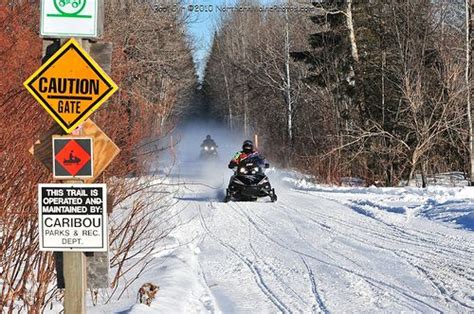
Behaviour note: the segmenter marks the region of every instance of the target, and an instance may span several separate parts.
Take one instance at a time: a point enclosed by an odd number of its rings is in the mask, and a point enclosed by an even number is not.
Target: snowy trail
[[[200,233],[199,252],[199,264],[214,302],[213,311],[239,313],[252,311],[289,313],[308,312],[324,313],[346,311],[370,312],[375,311],[474,312],[474,234],[470,231],[458,229],[420,217],[412,217],[378,208],[373,193],[349,193],[336,187],[329,191],[305,191],[287,186],[277,178],[272,178],[278,187],[279,200],[276,204],[264,201],[222,203],[219,198],[223,192],[212,189],[213,183],[189,186],[179,199],[188,214],[197,216],[187,227]],[[193,183],[200,177],[192,175]],[[219,189],[225,188],[221,182]]]
[[[160,292],[151,307],[135,305],[134,295],[117,306],[103,307],[95,312],[152,313],[282,313],[385,312],[474,313],[474,193],[468,188],[433,187],[426,190],[414,188],[365,188],[321,186],[310,183],[304,175],[295,172],[273,169],[268,171],[271,183],[275,186],[279,199],[275,204],[264,198],[256,202],[237,202],[223,203],[224,191],[231,174],[224,161],[205,163],[196,161],[196,146],[201,137],[200,130],[187,131],[178,149],[178,161],[173,167],[169,180],[180,187],[173,195],[178,226],[171,234],[161,250],[157,252],[151,267],[136,284],[152,280],[160,285]],[[222,156],[230,156],[237,145],[225,142],[228,137],[223,131],[217,141],[223,145],[218,149]]]

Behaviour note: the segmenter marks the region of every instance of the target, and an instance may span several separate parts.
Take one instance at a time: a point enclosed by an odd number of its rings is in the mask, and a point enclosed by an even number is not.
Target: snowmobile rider
[[[250,140],[245,140],[243,143],[242,150],[236,153],[230,162],[228,166],[229,169],[232,169],[236,167],[244,160],[248,158],[254,158],[258,160],[259,165],[265,165],[265,157],[261,156],[259,152],[255,150],[253,142]]]
[[[208,147],[213,147],[217,148],[218,147],[214,140],[211,137],[211,135],[207,135],[206,138],[201,145],[201,148],[203,148],[207,146]]]

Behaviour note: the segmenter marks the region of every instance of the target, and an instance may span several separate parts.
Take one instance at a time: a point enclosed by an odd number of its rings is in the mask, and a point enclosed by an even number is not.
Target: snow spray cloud
[[[173,131],[172,140],[177,143],[175,147],[171,149],[168,155],[168,165],[172,167],[171,172],[173,177],[186,184],[190,187],[195,184],[201,184],[209,187],[209,199],[213,199],[217,198],[223,194],[232,173],[227,166],[234,153],[241,149],[242,142],[246,139],[241,132],[232,132],[224,125],[214,122],[198,120],[185,123],[174,132]],[[217,143],[217,158],[206,160],[200,159],[201,144],[208,134]]]

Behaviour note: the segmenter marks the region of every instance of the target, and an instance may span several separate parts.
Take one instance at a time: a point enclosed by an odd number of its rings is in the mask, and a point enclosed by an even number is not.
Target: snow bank
[[[207,287],[199,265],[198,255],[200,254],[200,250],[197,246],[197,242],[186,244],[180,244],[178,240],[171,235],[167,240],[167,245],[158,250],[150,262],[150,265],[144,273],[140,274],[132,274],[132,276],[139,276],[139,279],[128,288],[126,293],[119,301],[115,301],[108,304],[96,306],[88,306],[87,313],[192,313],[212,311],[215,303]],[[150,306],[138,303],[138,291],[142,284],[149,282],[156,284],[160,287],[155,299]]]
[[[301,191],[336,195],[339,199],[342,194],[346,203],[351,205],[354,211],[367,216],[382,219],[384,213],[403,215],[408,220],[414,217],[423,217],[435,221],[445,223],[453,227],[474,230],[474,187],[450,187],[449,184],[430,186],[425,189],[414,187],[381,188],[375,187],[339,187],[317,184],[312,177],[290,172],[281,172],[280,178],[288,188]],[[444,182],[449,181],[446,174]]]
[[[159,262],[149,269],[147,279],[160,285],[160,289],[155,300],[150,307],[142,304],[136,304],[130,308],[129,313],[189,313],[204,312],[212,309],[212,299],[206,286],[203,282],[203,278],[200,272],[198,257],[200,250],[194,245],[190,244],[179,248],[163,256],[157,256]]]

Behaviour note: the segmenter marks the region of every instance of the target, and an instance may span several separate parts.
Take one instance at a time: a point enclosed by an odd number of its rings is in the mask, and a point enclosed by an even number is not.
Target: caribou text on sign
[[[39,208],[40,250],[45,251],[107,251],[107,233],[106,184],[39,184]]]

